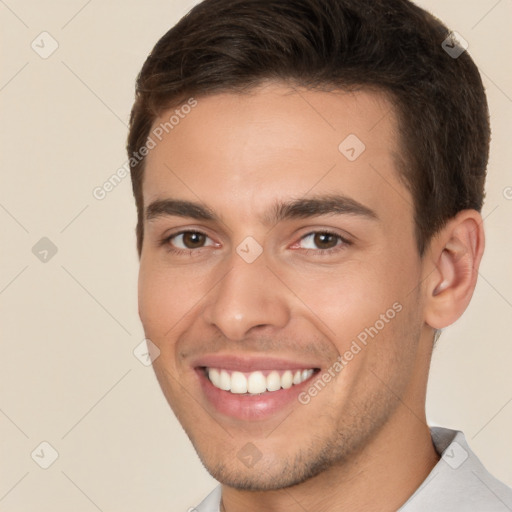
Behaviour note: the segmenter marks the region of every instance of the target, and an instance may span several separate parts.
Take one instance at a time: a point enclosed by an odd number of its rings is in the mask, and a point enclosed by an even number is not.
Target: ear
[[[483,254],[485,242],[483,223],[480,213],[475,210],[463,210],[447,223],[444,227],[432,240],[425,258],[425,271],[429,273],[425,280],[425,322],[434,329],[441,329],[455,322],[463,313],[471,300],[477,281],[479,265]]]

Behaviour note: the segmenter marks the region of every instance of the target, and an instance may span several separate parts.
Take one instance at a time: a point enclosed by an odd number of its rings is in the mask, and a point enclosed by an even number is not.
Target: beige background
[[[143,338],[136,305],[137,262],[134,233],[135,211],[128,177],[100,202],[91,194],[125,162],[124,146],[135,77],[152,45],[196,2],[155,0],[150,2],[85,0],[37,2],[0,1],[2,63],[0,75],[2,129],[0,211],[2,256],[0,271],[1,350],[0,369],[0,511],[183,511],[196,504],[215,484],[203,468],[162,396],[151,369],[134,357],[133,351]],[[419,1],[469,41],[469,50],[481,70],[488,93],[494,131],[484,214],[488,245],[473,303],[461,320],[444,332],[434,356],[428,399],[428,418],[432,423],[463,430],[476,453],[496,476],[512,486],[512,344],[510,338],[512,294],[510,223],[512,219],[511,132],[512,109],[511,42],[512,0],[424,0]],[[50,238],[58,252],[44,264],[31,250],[42,237]],[[42,31],[48,31],[60,47],[45,60],[30,47],[34,38],[41,51],[50,49],[51,39],[36,38]],[[58,459],[46,470],[35,463],[49,462],[50,449],[38,446],[45,440],[58,452]]]

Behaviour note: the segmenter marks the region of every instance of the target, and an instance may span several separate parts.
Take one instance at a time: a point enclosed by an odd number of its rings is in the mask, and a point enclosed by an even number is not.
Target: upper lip
[[[205,367],[223,369],[248,373],[261,370],[294,370],[316,368],[320,367],[318,364],[302,360],[296,360],[289,358],[283,358],[242,355],[224,354],[211,354],[198,357],[192,361],[193,368],[201,368]]]

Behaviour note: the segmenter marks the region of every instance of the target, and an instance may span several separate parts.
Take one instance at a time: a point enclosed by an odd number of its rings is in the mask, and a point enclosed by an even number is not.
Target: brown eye
[[[339,236],[328,233],[323,233],[319,232],[314,234],[314,238],[313,239],[314,243],[318,248],[323,249],[329,249],[335,247],[338,243]]]
[[[182,234],[183,238],[183,243],[186,248],[192,249],[202,247],[205,242],[206,236],[201,233],[195,232],[187,232]]]
[[[199,249],[205,247],[209,245],[215,245],[211,243],[206,243],[209,241],[209,237],[205,234],[201,232],[193,231],[183,231],[170,236],[165,239],[165,243],[169,245],[177,251],[184,250],[188,250]]]
[[[333,253],[350,245],[352,243],[339,234],[326,231],[314,231],[302,237],[299,243],[301,248],[306,250],[308,254],[317,252],[320,255],[329,253]]]

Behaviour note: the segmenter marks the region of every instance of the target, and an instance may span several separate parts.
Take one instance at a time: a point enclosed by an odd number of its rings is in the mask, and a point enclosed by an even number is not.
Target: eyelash
[[[336,237],[343,244],[339,244],[332,248],[328,249],[302,249],[306,255],[313,253],[320,256],[328,255],[332,255],[349,246],[353,243],[337,233],[327,230],[316,230],[308,233],[302,236],[299,241],[301,241],[312,235],[319,234],[328,235]],[[197,230],[183,230],[161,239],[159,243],[160,246],[166,246],[167,250],[172,254],[193,256],[199,253],[199,250],[206,247],[202,247],[195,249],[179,249],[171,246],[170,243],[172,239],[184,234],[190,233],[202,235],[209,238],[207,234]]]

